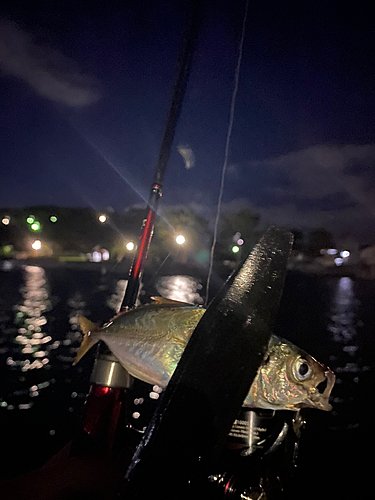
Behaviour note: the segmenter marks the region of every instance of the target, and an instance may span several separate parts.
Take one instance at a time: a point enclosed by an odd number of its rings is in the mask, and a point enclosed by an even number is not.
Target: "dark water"
[[[71,365],[80,340],[77,320],[79,315],[85,315],[95,322],[107,321],[118,310],[126,282],[115,275],[98,271],[29,266],[0,272],[0,440],[4,465],[0,471],[1,478],[13,476],[38,467],[70,440],[79,423],[83,402],[88,389],[93,353],[85,357],[76,368]],[[371,454],[374,382],[375,324],[375,281],[352,280],[348,277],[316,277],[291,273],[287,279],[275,333],[290,340],[332,368],[338,377],[332,396],[333,411],[329,413],[311,410],[306,413],[307,425],[301,441],[299,474],[295,477],[303,496],[310,496],[313,491],[317,498],[347,498],[361,494],[368,482],[369,454]],[[179,300],[200,303],[201,284],[190,276],[161,277],[153,292]]]

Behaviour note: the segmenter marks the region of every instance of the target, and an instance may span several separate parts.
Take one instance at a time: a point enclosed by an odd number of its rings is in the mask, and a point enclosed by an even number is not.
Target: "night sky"
[[[184,1],[150,1],[92,2],[2,2],[0,9],[0,55],[1,163],[0,206],[13,207],[33,205],[90,206],[100,209],[110,206],[117,210],[130,205],[144,203],[153,177],[168,107],[185,18]],[[261,215],[263,223],[274,223],[305,229],[323,226],[340,236],[357,237],[362,243],[375,241],[375,105],[375,24],[370,2],[270,2],[250,2],[224,197],[224,209],[249,207]],[[203,213],[210,214],[217,201],[237,56],[245,5],[244,0],[217,2],[207,0],[196,52],[165,182],[161,205],[190,204]],[[194,168],[187,168],[178,150],[179,145],[192,150],[195,160]]]

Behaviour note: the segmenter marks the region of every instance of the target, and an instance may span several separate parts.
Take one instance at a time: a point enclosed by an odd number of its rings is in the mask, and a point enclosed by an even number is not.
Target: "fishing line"
[[[242,28],[242,32],[239,45],[239,49],[234,79],[234,86],[232,94],[228,127],[226,139],[224,159],[222,170],[221,181],[218,199],[216,215],[214,227],[213,242],[211,247],[209,267],[206,286],[206,291],[205,306],[207,307],[209,292],[210,281],[212,273],[214,253],[217,240],[218,224],[220,216],[222,199],[224,190],[225,177],[226,173],[229,153],[229,149],[234,119],[234,115],[237,93],[238,89],[240,69],[242,60],[243,49],[248,11],[249,0],[246,1],[246,2]]]
[[[153,278],[155,278],[163,266],[170,256],[172,252],[173,251],[170,251],[158,268],[154,273],[153,276]]]

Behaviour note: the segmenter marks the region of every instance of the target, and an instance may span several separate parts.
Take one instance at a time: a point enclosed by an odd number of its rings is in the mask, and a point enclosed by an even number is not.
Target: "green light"
[[[50,219],[50,221],[54,223],[57,222],[57,217],[55,216],[51,216]]]
[[[234,245],[231,250],[232,250],[233,253],[238,253],[240,250],[239,246],[235,245]]]
[[[27,218],[27,223],[29,224],[33,224],[35,220],[35,217],[31,215]]]
[[[5,245],[3,248],[3,253],[5,254],[9,254],[12,250],[12,246],[10,245]]]
[[[36,232],[39,231],[40,231],[40,225],[39,221],[35,221],[35,222],[30,225],[32,226],[30,226],[32,230]]]

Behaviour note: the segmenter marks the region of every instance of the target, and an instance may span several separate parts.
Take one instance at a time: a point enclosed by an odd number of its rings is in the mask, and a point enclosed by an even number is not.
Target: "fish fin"
[[[78,319],[79,324],[81,331],[85,337],[89,332],[95,331],[99,329],[97,325],[85,317],[83,316],[79,316]]]
[[[76,365],[80,360],[88,351],[92,346],[96,344],[99,339],[97,336],[92,336],[92,333],[99,331],[99,327],[95,324],[86,318],[81,315],[78,319],[80,327],[83,334],[83,338],[75,359],[72,365]]]
[[[192,304],[184,302],[166,298],[162,297],[151,297],[151,299],[154,303],[155,302],[160,305],[187,305],[191,306]]]

